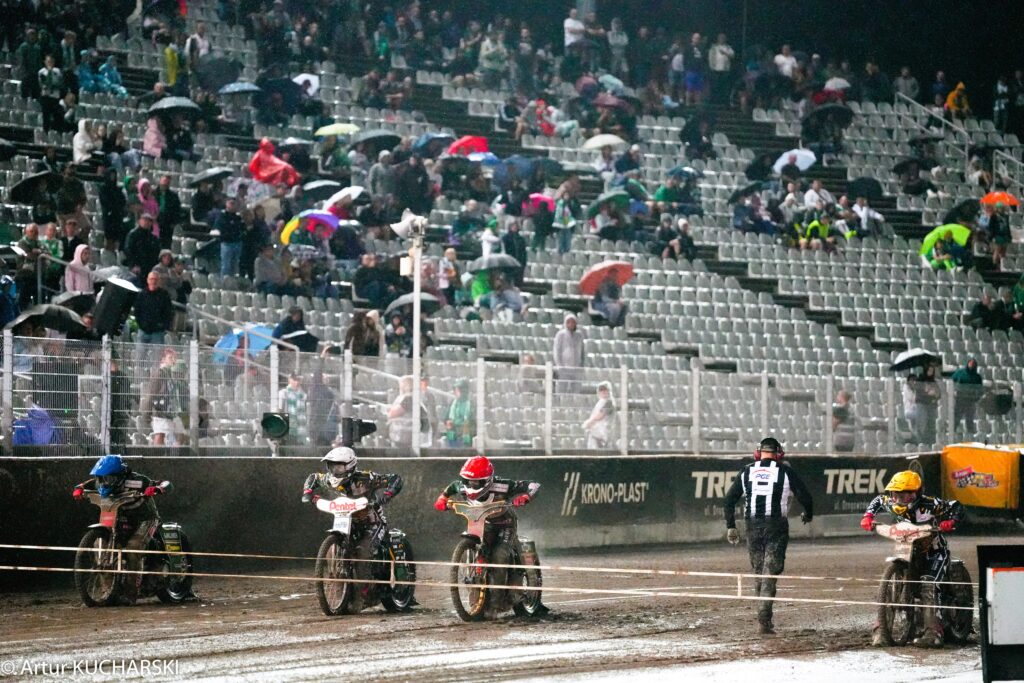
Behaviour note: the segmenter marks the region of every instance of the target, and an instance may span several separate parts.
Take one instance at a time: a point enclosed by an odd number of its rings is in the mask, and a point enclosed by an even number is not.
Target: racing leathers
[[[900,505],[889,493],[882,493],[872,500],[866,508],[864,526],[869,529],[877,513],[886,512],[892,515],[897,522],[903,521],[918,524],[935,523],[941,532],[951,530],[963,520],[964,514],[963,506],[957,501],[940,499],[932,496],[920,495],[906,506]],[[938,583],[946,580],[951,558],[948,544],[942,533],[934,533],[930,547],[925,551],[922,566],[911,568],[911,572],[917,572],[922,583],[921,600],[924,606],[924,626],[940,644],[942,632],[940,606],[941,591]],[[898,508],[905,508],[899,513]]]
[[[164,481],[158,485],[145,475],[129,470],[120,484],[111,495],[118,495],[126,491],[136,492],[140,495],[129,500],[118,508],[118,518],[121,525],[117,532],[121,538],[127,538],[123,548],[130,550],[145,550],[148,543],[160,524],[160,520],[154,496],[169,492],[172,488],[170,482]],[[145,575],[136,573],[134,581],[126,579],[121,598],[130,603],[136,600]],[[127,553],[125,559],[128,571],[140,571],[144,568],[145,553]],[[74,498],[79,499],[82,491],[97,491],[101,482],[94,476],[76,485]]]
[[[523,557],[517,529],[517,517],[511,509],[503,513],[487,520],[481,547],[481,553],[488,563],[503,565],[511,564],[514,557]],[[540,488],[540,483],[531,481],[506,479],[495,477],[486,492],[471,501],[464,494],[462,481],[456,480],[449,484],[440,495],[444,498],[456,498],[472,505],[486,505],[504,501],[513,502],[519,500],[519,505],[525,504],[522,497],[526,496],[526,501],[533,500]],[[508,581],[508,570],[504,568],[494,568],[491,573],[491,582],[496,585],[506,585]]]
[[[342,495],[351,498],[366,497],[371,504],[367,509],[353,516],[351,538],[356,557],[364,559],[373,559],[376,555],[377,548],[387,531],[387,523],[383,511],[383,505],[402,490],[403,479],[398,474],[380,474],[375,472],[355,470],[345,481],[333,486],[328,473],[313,473],[306,479],[303,489],[302,503],[312,502],[321,497],[330,500]],[[372,579],[372,565],[368,562],[356,562],[354,568],[355,578],[366,581]]]

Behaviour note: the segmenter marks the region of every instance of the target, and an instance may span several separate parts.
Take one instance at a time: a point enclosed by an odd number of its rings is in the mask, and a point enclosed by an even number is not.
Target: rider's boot
[[[913,640],[913,646],[924,648],[939,648],[943,646],[944,641],[942,625],[940,621],[938,610],[935,606],[935,595],[936,589],[934,584],[926,583],[922,589],[922,600],[924,604],[922,608],[924,629],[922,634]]]

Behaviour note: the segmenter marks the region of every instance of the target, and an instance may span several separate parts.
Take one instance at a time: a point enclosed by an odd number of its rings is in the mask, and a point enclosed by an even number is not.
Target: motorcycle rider
[[[472,505],[485,505],[509,500],[517,508],[527,505],[536,495],[541,485],[535,481],[515,480],[495,477],[493,464],[485,456],[476,456],[468,459],[460,470],[459,479],[452,482],[444,489],[433,505],[438,512],[447,510],[449,499],[460,496]],[[482,545],[483,556],[488,558],[491,564],[511,564],[514,555],[521,558],[522,552],[517,531],[517,517],[511,509],[487,520]],[[507,585],[508,569],[496,567],[491,574],[491,579],[495,585]]]
[[[355,451],[347,446],[338,446],[329,451],[321,460],[325,465],[325,472],[311,473],[304,482],[302,503],[314,503],[322,497],[330,500],[342,495],[352,498],[366,497],[371,504],[365,514],[354,518],[351,536],[355,544],[357,558],[371,559],[376,556],[377,546],[386,532],[382,506],[402,490],[403,479],[398,474],[381,474],[370,471],[361,471],[357,469],[358,460]],[[355,579],[366,581],[372,579],[372,568],[370,562],[355,562]],[[369,592],[369,585],[364,583],[363,592]]]
[[[87,490],[95,490],[103,498],[115,497],[129,490],[142,494],[119,507],[119,517],[130,531],[125,550],[143,550],[160,523],[154,496],[169,492],[172,488],[169,480],[156,484],[148,476],[132,471],[119,455],[109,454],[99,458],[90,472],[92,478],[76,485],[73,491],[73,499],[77,501],[88,500],[83,494]],[[126,580],[121,598],[126,604],[134,604],[145,575],[135,574],[135,581]],[[144,557],[143,553],[126,553],[127,571],[139,571],[143,568]]]
[[[755,462],[746,465],[732,482],[724,501],[728,541],[734,545],[740,542],[735,520],[735,507],[742,496],[746,500],[744,511],[747,524],[748,553],[753,572],[759,575],[777,575],[783,572],[789,537],[788,512],[791,492],[803,507],[801,518],[805,525],[813,519],[813,501],[807,488],[791,467],[781,461],[785,453],[780,442],[770,436],[761,441],[755,453]],[[774,634],[772,599],[760,600],[758,612],[759,630],[762,635]],[[774,598],[776,594],[776,578],[755,579],[755,595],[765,598]]]
[[[895,473],[883,492],[870,502],[859,525],[866,531],[872,532],[875,524],[874,517],[880,512],[888,512],[897,520],[919,524],[936,523],[939,533],[935,533],[931,546],[925,555],[921,597],[924,615],[924,632],[912,642],[916,647],[940,648],[944,642],[940,611],[940,596],[939,583],[945,580],[950,562],[950,552],[943,534],[952,532],[965,516],[962,505],[957,500],[945,500],[923,494],[923,481],[918,473],[909,470]],[[872,634],[872,645],[877,646],[889,645],[876,621]]]

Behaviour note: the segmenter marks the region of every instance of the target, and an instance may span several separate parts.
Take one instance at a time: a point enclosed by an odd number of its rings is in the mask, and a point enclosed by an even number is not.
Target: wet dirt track
[[[81,606],[67,576],[68,590],[0,596],[0,659],[51,663],[106,658],[177,660],[178,678],[291,681],[357,676],[362,680],[458,681],[469,679],[507,680],[555,676],[562,680],[650,678],[659,670],[678,681],[688,670],[708,672],[717,665],[746,664],[758,659],[818,662],[853,656],[868,661],[879,654],[867,648],[874,606],[776,603],[776,637],[757,636],[753,602],[682,597],[633,597],[551,592],[544,598],[552,613],[535,621],[506,617],[490,623],[464,624],[456,618],[445,588],[425,587],[417,589],[418,608],[407,614],[391,615],[378,608],[354,616],[327,618],[318,609],[311,582],[197,578],[198,602],[170,608],[150,599],[132,608],[87,609]],[[644,552],[558,555],[541,553],[545,563],[591,566],[749,572],[745,548],[723,544]],[[786,573],[877,578],[888,550],[887,543],[864,539],[791,543]],[[579,588],[663,588],[735,595],[736,581],[730,578],[546,572],[544,586]],[[955,676],[971,672],[981,665],[976,644],[950,651],[922,653],[909,649],[890,650],[898,666]],[[873,583],[780,581],[779,596],[873,601],[876,588]],[[957,537],[951,541],[977,581],[973,547],[999,539]],[[444,567],[422,567],[420,579],[446,580]],[[299,576],[313,574],[310,570],[264,571]],[[206,561],[201,571],[219,571],[214,562]],[[791,672],[784,680],[801,680]],[[759,683],[771,680],[758,673]]]

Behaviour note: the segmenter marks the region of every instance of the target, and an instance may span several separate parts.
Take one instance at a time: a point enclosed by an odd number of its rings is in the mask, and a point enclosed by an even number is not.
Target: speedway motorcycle
[[[319,549],[315,567],[317,600],[324,614],[330,616],[356,613],[377,601],[389,612],[404,612],[410,610],[415,603],[414,599],[416,572],[412,545],[400,529],[389,529],[382,509],[378,511],[382,520],[378,525],[360,524],[368,515],[372,504],[367,497],[352,498],[339,496],[333,499],[317,498],[315,504],[318,510],[333,516],[334,521]],[[373,534],[376,553],[372,558],[356,557],[361,534]],[[356,583],[356,560],[377,560],[370,563],[370,576],[375,582],[366,584]]]
[[[448,508],[467,520],[467,530],[455,548],[452,557],[453,566],[450,571],[451,596],[454,608],[462,621],[479,621],[492,614],[511,608],[517,616],[535,616],[547,611],[541,601],[542,579],[539,558],[533,541],[520,536],[521,554],[513,545],[510,563],[519,567],[507,570],[507,578],[500,582],[512,586],[523,586],[529,589],[494,589],[492,578],[498,569],[482,566],[490,563],[489,548],[485,548],[482,541],[487,521],[511,510],[511,504],[505,501],[488,504],[480,504],[448,500]]]
[[[129,554],[123,552],[132,532],[131,523],[118,511],[127,503],[143,496],[140,491],[126,491],[107,497],[101,496],[98,492],[85,490],[83,494],[100,510],[99,523],[90,526],[80,542],[74,561],[74,582],[84,604],[90,607],[114,605],[123,593],[127,581],[136,581],[136,574],[125,574]],[[163,603],[178,604],[192,598],[193,565],[190,541],[179,524],[158,522],[144,550],[155,551],[142,554],[141,568],[144,572],[137,597],[149,597],[154,595]]]
[[[904,645],[923,630],[924,622],[922,593],[925,586],[919,579],[926,570],[925,556],[939,530],[931,524],[916,524],[906,521],[891,525],[877,523],[874,527],[876,534],[896,542],[894,554],[886,559],[886,566],[879,588],[877,601],[883,604],[879,607],[878,620],[883,636],[896,645]],[[957,643],[965,643],[973,630],[973,610],[948,608],[953,607],[974,607],[974,596],[971,576],[961,560],[952,557],[945,582],[938,585],[940,609],[946,641]],[[906,607],[894,605],[914,605]]]

